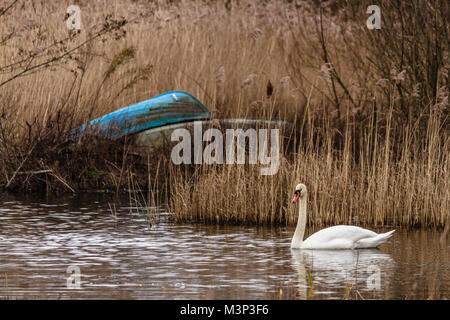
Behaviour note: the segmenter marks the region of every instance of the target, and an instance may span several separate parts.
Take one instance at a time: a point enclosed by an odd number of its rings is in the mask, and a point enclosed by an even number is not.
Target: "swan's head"
[[[307,189],[305,185],[301,183],[302,184],[298,184],[295,188],[294,194],[294,198],[292,199],[292,203],[296,203],[297,202],[299,198],[303,198],[305,197],[307,193]]]

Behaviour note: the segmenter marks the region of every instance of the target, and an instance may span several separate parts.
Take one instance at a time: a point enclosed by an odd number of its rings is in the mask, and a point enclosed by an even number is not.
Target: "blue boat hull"
[[[181,91],[175,91],[162,94],[147,100],[118,110],[91,121],[87,124],[82,126],[77,133],[80,133],[88,131],[103,135],[111,139],[117,139],[123,136],[134,134],[154,128],[176,123],[210,118],[210,113],[206,107],[197,99],[188,93]]]

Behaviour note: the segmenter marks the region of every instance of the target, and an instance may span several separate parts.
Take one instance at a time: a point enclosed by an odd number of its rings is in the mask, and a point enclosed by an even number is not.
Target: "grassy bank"
[[[131,1],[78,1],[83,26],[79,32],[69,31],[64,20],[69,1],[12,1],[0,11],[0,189],[10,192],[75,192],[94,189],[145,189],[162,193],[149,192],[150,202],[167,203],[180,221],[190,220],[219,223],[295,224],[297,212],[289,203],[293,187],[301,181],[308,185],[310,198],[309,222],[317,226],[341,223],[361,225],[445,226],[450,210],[448,72],[448,1],[380,2],[382,21],[381,30],[369,30],[366,26],[368,1],[324,2],[321,7],[304,1],[209,1]],[[284,146],[278,173],[273,176],[261,176],[258,166],[177,166],[170,164],[170,147],[160,150],[138,150],[133,146],[131,137],[112,142],[96,137],[84,137],[75,143],[67,140],[67,132],[96,117],[169,90],[182,90],[192,93],[205,104],[216,118],[240,117],[288,120],[294,125]]]

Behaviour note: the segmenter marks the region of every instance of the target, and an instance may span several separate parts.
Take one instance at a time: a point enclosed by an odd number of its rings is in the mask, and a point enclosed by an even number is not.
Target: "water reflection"
[[[371,295],[378,293],[382,288],[382,274],[389,274],[395,267],[395,263],[390,254],[385,253],[379,249],[343,250],[305,250],[291,249],[291,253],[294,261],[294,265],[298,273],[298,297],[304,299],[311,298],[315,295],[332,295],[338,292],[342,289],[350,289],[364,291],[370,291]]]

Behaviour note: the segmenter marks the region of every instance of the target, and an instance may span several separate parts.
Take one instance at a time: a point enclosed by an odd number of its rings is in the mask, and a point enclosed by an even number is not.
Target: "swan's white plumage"
[[[369,230],[354,226],[340,225],[323,229],[313,234],[304,241],[303,238],[306,222],[306,211],[307,193],[306,186],[302,184],[298,184],[295,191],[300,190],[300,195],[293,199],[300,199],[298,223],[291,244],[291,248],[312,249],[346,249],[369,248],[375,248],[386,241],[392,234],[395,230],[390,231],[381,235]]]
[[[302,242],[301,248],[308,249],[331,249],[329,248],[341,249],[373,248],[386,241],[393,231],[389,232],[389,235],[385,234],[378,234],[369,230],[354,226],[339,225],[320,230],[315,233]],[[385,235],[385,238],[380,236]]]

